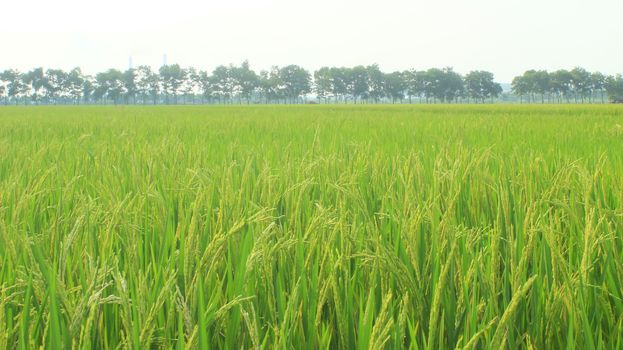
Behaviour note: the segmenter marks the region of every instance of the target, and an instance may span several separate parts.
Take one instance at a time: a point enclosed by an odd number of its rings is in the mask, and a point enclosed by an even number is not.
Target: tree
[[[332,79],[331,71],[329,67],[323,67],[318,70],[314,72],[314,84],[313,88],[319,100],[327,100],[331,94],[333,90]]]
[[[179,92],[180,87],[184,79],[184,72],[182,68],[177,64],[171,65],[165,65],[159,68],[160,79],[162,84],[162,89],[165,94],[165,103],[169,104],[169,96],[172,95],[174,100],[173,104],[177,104],[177,96]]]
[[[187,97],[190,97],[193,104],[195,103],[195,96],[201,87],[201,83],[199,74],[194,67],[189,67],[184,70],[184,79],[181,86],[181,91],[183,95],[183,103],[186,104]]]
[[[95,78],[89,75],[85,75],[84,77],[83,75],[82,93],[82,97],[84,101],[84,103],[89,103],[94,100],[93,99],[93,95],[96,87],[95,85],[96,83]]]
[[[414,96],[420,99],[424,95],[425,87],[425,79],[426,73],[423,71],[408,70],[403,72],[403,76],[405,81],[406,90],[406,94],[409,100],[409,103],[411,103]]]
[[[343,81],[343,85],[344,89],[342,92],[342,96],[345,104],[348,103],[348,99],[355,99],[354,92],[354,84],[352,72],[352,68],[343,67],[338,68],[341,77]]]
[[[300,66],[294,65],[290,65],[279,69],[279,76],[280,80],[283,85],[283,89],[286,97],[290,99],[290,102],[295,103],[304,95],[311,92],[311,76],[309,72]]]
[[[485,71],[472,71],[465,76],[465,87],[467,95],[472,98],[483,103],[486,99],[498,97],[502,93],[502,89],[501,85],[495,82],[493,73]]]
[[[523,95],[527,95],[529,97],[528,102],[535,102],[535,95],[541,93],[541,102],[544,102],[544,94],[551,90],[549,87],[549,81],[545,81],[545,71],[528,70],[523,73],[523,75],[513,78],[513,92],[518,95],[523,99]]]
[[[152,99],[152,103],[155,105],[158,101],[158,95],[160,91],[160,82],[159,77],[149,66],[141,65],[136,70],[136,92],[141,98],[143,104],[147,103],[148,96]]]
[[[68,74],[62,70],[58,69],[48,69],[45,74],[47,78],[45,81],[46,83],[45,88],[47,93],[46,97],[49,103],[57,104],[63,102],[64,98],[68,97]]]
[[[377,65],[346,67],[322,67],[313,73],[313,78],[302,66],[290,65],[280,68],[275,66],[258,74],[251,69],[248,60],[238,65],[217,66],[211,73],[197,70],[191,67],[183,68],[176,64],[162,66],[156,72],[146,65],[123,72],[113,69],[98,73],[95,77],[83,75],[79,67],[67,72],[57,69],[35,68],[23,74],[16,70],[6,70],[0,73],[0,97],[6,103],[101,103],[160,103],[177,103],[177,98],[181,93],[184,105],[189,99],[194,105],[200,97],[201,103],[250,103],[260,101],[268,103],[301,103],[301,98],[313,90],[320,102],[328,102],[333,98],[334,102],[355,103],[370,102],[401,101],[408,97],[410,103],[417,97],[420,101],[450,103],[466,98],[468,102],[484,102],[502,95],[501,85],[495,82],[493,74],[486,71],[472,71],[463,77],[451,68],[432,68],[425,71],[408,70],[385,73]],[[541,103],[569,101],[572,97],[577,101],[593,103],[599,94],[603,103],[607,95],[610,100],[616,100],[615,88],[618,77],[607,77],[598,72],[590,73],[579,66],[570,71],[562,69],[550,73],[544,70],[528,70],[512,80],[512,92],[522,101],[534,102],[540,97]]]
[[[7,95],[7,100],[13,100],[17,105],[20,97],[27,92],[27,86],[23,82],[22,76],[20,72],[16,70],[4,70],[0,75],[0,81],[2,81],[5,86],[5,90]]]
[[[244,99],[246,100],[247,104],[249,104],[252,95],[258,87],[259,83],[259,78],[257,74],[251,69],[248,61],[244,61],[239,67],[232,67],[230,68],[234,86],[235,86],[235,90],[239,96],[241,100]]]
[[[231,71],[227,66],[222,65],[215,68],[210,78],[212,87],[213,96],[217,97],[221,103],[224,99],[224,101],[229,102],[233,96],[235,83],[234,83]]]
[[[591,74],[591,99],[592,99],[595,93],[598,91],[601,97],[601,102],[604,103],[604,94],[606,82],[606,76],[603,74],[599,72],[595,72]]]
[[[610,102],[617,103],[623,103],[623,76],[619,73],[616,77],[611,76],[606,79],[605,88],[607,92]]]
[[[369,83],[368,70],[363,66],[359,65],[354,67],[348,71],[348,93],[352,96],[355,104],[359,100],[367,99],[369,96]]]
[[[513,78],[511,85],[511,91],[516,95],[520,97],[520,103],[523,103],[523,98],[524,96],[529,94],[530,91],[528,82],[525,77],[526,76],[517,76]]]
[[[387,96],[391,98],[393,104],[398,100],[402,101],[404,98],[406,89],[406,85],[404,77],[402,72],[397,71],[385,75],[385,87]]]
[[[579,95],[581,99],[582,103],[584,103],[584,99],[590,94],[591,90],[592,81],[591,80],[591,74],[583,68],[577,67],[571,71],[571,81],[575,99]]]
[[[456,100],[463,95],[464,91],[464,85],[462,76],[458,73],[454,72],[452,68],[448,67],[448,68],[443,69],[443,78],[442,83],[444,94],[443,102],[451,102]]]
[[[30,98],[35,103],[39,103],[40,96],[39,93],[44,87],[46,84],[43,68],[36,68],[22,75],[22,79],[23,83],[27,86],[31,93]]]
[[[67,79],[66,86],[68,96],[71,97],[75,104],[79,103],[83,95],[84,89],[85,80],[80,68],[76,67],[70,71],[67,75]]]
[[[529,70],[524,73],[523,79],[525,79],[528,91],[532,95],[532,99],[534,102],[534,95],[541,95],[541,103],[545,103],[545,95],[551,91],[550,84],[550,77],[548,72],[543,70],[535,71],[537,70]]]
[[[119,103],[122,96],[126,93],[124,81],[124,73],[115,69],[109,69],[108,71],[96,74],[96,79],[97,87],[94,92],[94,97],[97,99],[103,99],[105,104],[109,98],[115,104]]]
[[[564,97],[568,103],[570,93],[573,87],[573,79],[572,75],[569,71],[565,70],[558,70],[550,74],[550,89],[552,93],[556,95],[559,102],[561,102]]]
[[[348,81],[346,70],[345,68],[331,67],[330,72],[332,90],[332,94],[336,102],[340,100],[340,96],[344,98],[348,92]]]
[[[433,68],[426,71],[425,77],[424,89],[427,99],[431,97],[442,102],[452,102],[461,97],[464,91],[463,79],[459,74],[453,71],[450,67],[442,69]]]
[[[424,89],[427,100],[431,98],[444,102],[446,99],[446,85],[445,81],[446,79],[444,70],[439,69],[435,68],[431,68],[426,71],[425,78]]]
[[[212,80],[209,74],[205,71],[200,71],[197,78],[199,83],[199,89],[201,96],[202,102],[206,100],[211,101],[213,96],[213,89]]]
[[[434,99],[444,100],[443,86],[442,88],[443,73],[444,74],[442,70],[437,68],[430,68],[425,72],[423,76],[424,80],[424,94],[428,103],[431,99],[436,100]]]
[[[386,92],[385,87],[386,81],[385,76],[380,70],[378,65],[374,64],[366,67],[367,75],[368,77],[369,95],[372,100],[377,103],[386,96]]]
[[[122,82],[124,93],[123,92],[125,103],[129,104],[131,100],[134,103],[136,103],[137,87],[137,74],[135,69],[131,68],[122,73]]]
[[[274,101],[279,101],[284,95],[283,88],[283,84],[280,76],[279,67],[274,66],[268,71],[262,71],[260,74],[259,87],[260,91],[265,98],[267,103],[270,103]]]

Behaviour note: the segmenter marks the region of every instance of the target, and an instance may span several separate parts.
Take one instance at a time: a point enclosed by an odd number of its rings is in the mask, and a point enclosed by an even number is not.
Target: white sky
[[[378,63],[384,71],[451,66],[463,74],[473,69],[485,69],[494,72],[498,81],[507,82],[527,69],[555,69],[579,66],[609,74],[623,72],[623,0],[379,0],[229,0],[225,1],[203,0],[150,1],[146,0],[0,0],[0,69],[13,68],[24,70],[39,66],[69,69],[80,65],[85,72],[92,73],[109,68],[127,69],[130,55],[135,66],[143,64],[159,67],[166,52],[169,62],[211,70],[218,64],[239,63],[247,58],[256,71],[275,65],[298,64],[312,70],[324,65],[337,66]]]

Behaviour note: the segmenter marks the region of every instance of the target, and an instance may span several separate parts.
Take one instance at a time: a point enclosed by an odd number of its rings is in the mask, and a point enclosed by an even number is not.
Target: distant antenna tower
[[[163,56],[163,66],[166,66],[167,64],[167,56],[165,53]]]
[[[132,56],[129,56],[128,64],[129,68],[129,69],[133,69],[133,61]]]

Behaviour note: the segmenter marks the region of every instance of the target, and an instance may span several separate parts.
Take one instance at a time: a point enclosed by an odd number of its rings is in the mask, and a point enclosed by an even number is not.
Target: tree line
[[[531,102],[580,103],[606,102],[606,98],[611,102],[623,103],[623,80],[621,75],[613,76],[607,76],[599,72],[591,72],[579,67],[569,70],[562,69],[552,72],[541,70],[528,70],[523,75],[515,77],[512,82],[512,92],[519,97],[521,101]]]
[[[218,66],[211,72],[203,71],[190,67],[184,68],[177,64],[164,65],[156,71],[147,65],[124,71],[112,69],[92,75],[84,74],[79,67],[67,72],[59,69],[36,68],[26,72],[10,69],[0,72],[0,97],[4,104],[194,104],[216,103],[220,104],[247,103],[415,103],[477,103],[492,102],[504,95],[502,86],[494,80],[494,74],[486,71],[472,71],[465,75],[455,72],[452,68],[398,71],[387,73],[381,71],[378,65],[347,67],[323,67],[312,73],[297,65],[276,67],[256,73],[246,61],[239,65]],[[552,73],[531,70],[513,79],[511,92],[522,102],[589,102],[623,102],[623,80],[621,76],[606,76],[598,72],[590,73],[580,67],[570,71],[560,70]]]

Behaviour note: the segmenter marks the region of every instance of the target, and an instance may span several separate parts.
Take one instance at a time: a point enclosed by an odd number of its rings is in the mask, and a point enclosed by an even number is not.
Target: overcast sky
[[[77,0],[5,0],[0,3],[0,69],[13,68],[24,70],[39,66],[69,69],[79,65],[87,74],[110,68],[127,69],[131,55],[134,66],[145,64],[159,67],[166,53],[168,62],[210,70],[219,64],[239,63],[246,58],[257,71],[275,65],[298,64],[312,70],[325,65],[338,66],[378,63],[384,71],[452,66],[462,74],[474,69],[485,69],[494,72],[499,82],[510,82],[513,76],[531,68],[552,70],[580,66],[610,74],[623,72],[623,0],[410,0],[229,0],[225,1],[199,0],[156,1],[150,0],[115,0],[99,1]]]

